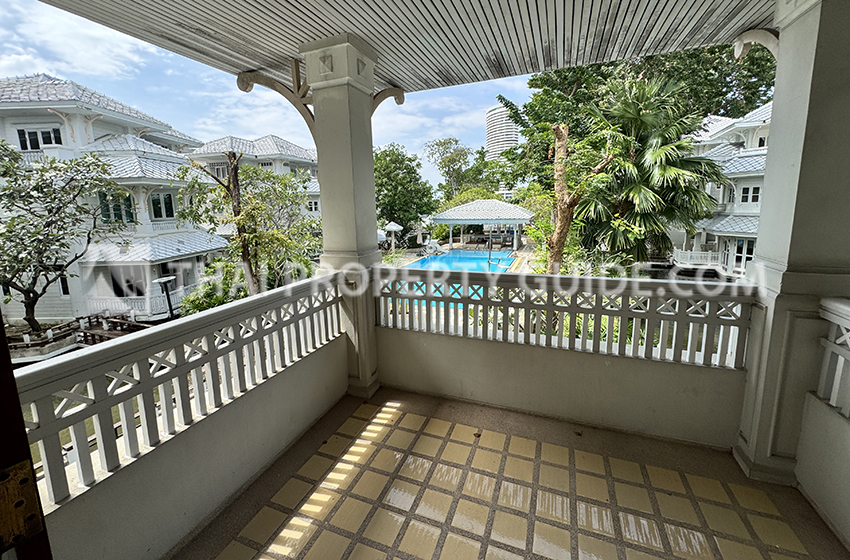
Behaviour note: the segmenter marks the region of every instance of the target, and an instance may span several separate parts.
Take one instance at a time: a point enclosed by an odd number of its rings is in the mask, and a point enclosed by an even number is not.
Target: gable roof
[[[252,156],[268,156],[281,155],[293,158],[316,162],[316,151],[306,149],[275,135],[267,135],[253,141],[233,136],[229,136],[208,142],[195,150],[193,154],[218,154],[230,151]]]
[[[483,224],[514,223],[527,223],[533,217],[534,213],[521,207],[495,199],[487,199],[473,201],[447,210],[432,217],[433,222],[449,224]]]
[[[200,141],[174,129],[167,123],[137,109],[99,92],[70,80],[65,80],[45,74],[36,74],[31,76],[0,78],[0,103],[37,103],[48,105],[52,102],[77,102],[91,108],[102,109],[152,124],[165,130],[158,133],[170,135],[189,142],[200,144]]]

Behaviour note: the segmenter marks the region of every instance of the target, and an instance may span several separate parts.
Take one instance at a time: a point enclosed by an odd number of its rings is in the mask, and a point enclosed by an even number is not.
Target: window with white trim
[[[153,219],[169,219],[175,217],[176,198],[174,193],[166,192],[155,192],[150,195],[151,215]]]
[[[123,198],[119,196],[108,196],[104,193],[99,193],[98,196],[101,212],[101,216],[104,222],[109,223],[133,223],[135,220],[135,204],[131,195],[127,195]]]
[[[258,166],[262,169],[266,169],[271,170],[273,167],[273,162],[260,162]]]
[[[144,267],[140,265],[126,265],[124,266],[115,266],[109,267],[114,295],[117,297],[145,296],[146,280]]]
[[[756,186],[751,187],[743,187],[741,194],[741,203],[755,203],[759,202],[760,198],[760,187]]]
[[[209,166],[209,170],[216,178],[221,179],[227,179],[229,172],[229,165],[226,163],[211,163]]]
[[[727,189],[727,202],[730,203],[734,203],[735,201],[735,187],[730,185]]]
[[[60,292],[62,296],[70,296],[70,290],[67,275],[62,275],[59,279],[59,284]]]
[[[318,212],[319,210],[319,201],[315,200],[309,200],[307,203],[307,208],[309,212]]]
[[[39,127],[35,128],[21,129],[17,130],[21,151],[38,150],[44,145],[59,145],[63,144],[60,128],[50,125],[43,128]]]

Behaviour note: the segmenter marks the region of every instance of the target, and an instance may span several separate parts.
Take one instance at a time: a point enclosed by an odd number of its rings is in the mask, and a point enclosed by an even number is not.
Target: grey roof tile
[[[740,119],[739,122],[744,123],[769,122],[771,118],[772,110],[772,101],[771,101],[752,111]]]
[[[153,264],[220,250],[226,248],[228,242],[222,237],[199,231],[186,231],[155,236],[147,238],[133,238],[129,245],[123,245],[109,242],[103,242],[92,245],[81,261],[88,264],[120,262],[129,263],[149,263]]]
[[[735,121],[736,119],[728,117],[715,115],[709,115],[703,119],[701,128],[690,135],[696,142],[704,142],[708,140],[716,133]]]
[[[233,136],[229,136],[208,142],[195,150],[194,154],[224,153],[230,151],[256,156],[263,156],[282,155],[307,160],[316,161],[316,155],[314,150],[308,150],[275,135],[267,135],[253,141]]]
[[[473,201],[447,210],[441,213],[434,215],[432,219],[436,223],[455,223],[486,224],[514,221],[529,221],[534,213],[521,207],[498,200],[491,199]]]
[[[719,215],[714,217],[697,222],[696,226],[709,232],[719,234],[747,234],[754,235],[758,233],[759,221],[759,216],[753,216]]]
[[[723,164],[723,172],[727,175],[750,173],[764,173],[766,165],[766,161],[767,149],[754,152],[742,152],[735,156],[727,160]]]

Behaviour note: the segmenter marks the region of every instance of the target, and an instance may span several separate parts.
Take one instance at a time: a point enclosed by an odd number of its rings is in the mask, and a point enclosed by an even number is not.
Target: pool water
[[[488,251],[451,250],[447,253],[429,256],[409,264],[404,268],[448,270],[484,272],[506,272],[515,259],[510,257],[511,251],[495,251],[489,253],[492,263],[488,268]]]

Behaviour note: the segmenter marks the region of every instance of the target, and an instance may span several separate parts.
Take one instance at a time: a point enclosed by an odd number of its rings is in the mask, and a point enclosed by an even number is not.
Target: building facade
[[[111,166],[111,177],[126,194],[123,199],[105,205],[105,200],[89,201],[102,204],[102,219],[126,224],[119,235],[92,245],[84,257],[72,266],[68,276],[49,288],[36,309],[39,321],[53,322],[105,311],[116,313],[129,312],[142,319],[156,319],[168,316],[166,296],[155,280],[172,276],[169,296],[175,306],[201,281],[207,256],[226,248],[226,240],[177,221],[178,192],[183,183],[176,179],[177,170],[190,163],[186,153],[201,146],[201,142],[134,108],[77,83],[41,74],[20,78],[0,79],[0,138],[20,149],[26,161],[35,162],[46,158],[69,159],[95,153]],[[12,300],[2,304],[3,317],[9,322],[23,317],[23,306],[15,292],[4,286],[4,292]]]
[[[503,105],[498,105],[489,109],[486,114],[486,160],[495,160],[501,157],[502,152],[517,145],[518,143],[518,129],[515,123],[510,119],[508,110]]]
[[[277,174],[296,173],[302,172],[309,174],[310,180],[307,184],[308,201],[305,212],[316,217],[320,217],[321,207],[319,184],[317,179],[318,167],[316,152],[299,146],[275,135],[268,135],[252,141],[232,136],[221,138],[204,144],[193,151],[189,157],[206,168],[219,178],[225,178],[229,171],[225,153],[231,152],[242,153],[241,164],[251,165],[270,170]]]
[[[753,260],[764,191],[764,179],[770,128],[772,103],[768,103],[739,119],[711,116],[706,119],[704,129],[695,135],[697,149],[696,153],[717,162],[731,182],[729,186],[710,184],[706,190],[719,202],[713,217],[697,222],[698,232],[690,238],[680,238],[673,255],[674,263],[683,266],[714,266],[728,276],[739,277],[745,274],[747,264]]]

